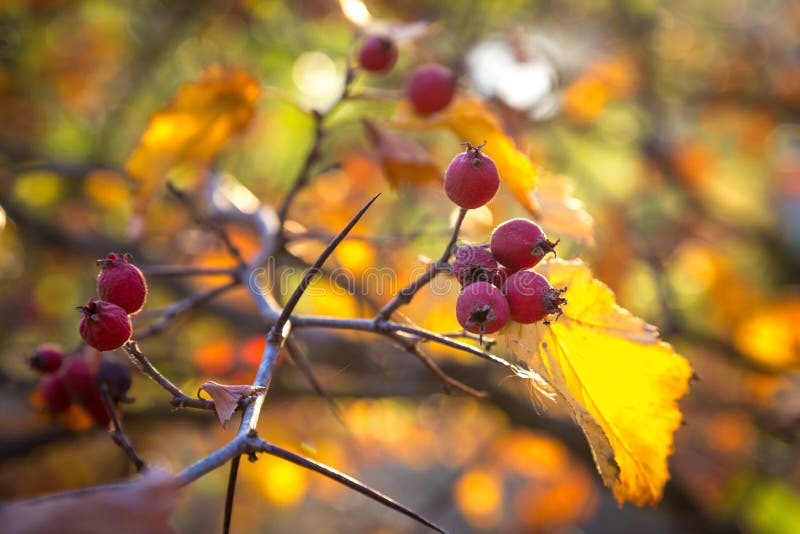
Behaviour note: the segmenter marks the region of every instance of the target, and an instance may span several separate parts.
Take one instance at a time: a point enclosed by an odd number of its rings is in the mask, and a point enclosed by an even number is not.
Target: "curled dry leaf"
[[[394,189],[404,183],[436,183],[442,180],[440,171],[432,161],[427,151],[416,143],[384,128],[371,121],[364,119],[363,123],[369,138],[374,146],[379,157],[385,176]]]
[[[504,333],[507,344],[517,358],[527,362],[531,370],[540,374],[553,389],[542,392],[533,384],[534,396],[546,406],[548,398],[564,404],[587,437],[604,483],[611,488],[620,503],[628,500],[638,505],[653,504],[659,501],[668,477],[667,458],[672,451],[673,434],[682,421],[676,401],[687,392],[692,371],[687,361],[668,344],[660,340],[657,329],[617,305],[612,291],[593,277],[589,268],[580,261],[556,260],[546,261],[537,268],[555,288],[566,288],[567,303],[563,308],[563,315],[546,325],[542,323],[527,325],[511,324]]]
[[[208,381],[201,386],[198,391],[198,397],[200,391],[205,391],[212,399],[215,405],[215,409],[221,424],[224,424],[229,421],[237,406],[239,401],[248,396],[264,392],[265,388],[263,386],[241,385],[224,385],[212,381]]]
[[[259,93],[259,86],[250,74],[241,69],[212,66],[204,71],[196,81],[185,83],[178,90],[172,101],[151,116],[149,124],[136,147],[126,162],[126,171],[136,183],[133,225],[140,226],[142,217],[153,194],[161,185],[168,171],[174,166],[187,163],[202,166],[208,165],[231,136],[245,129],[251,122],[255,112],[255,103]]]
[[[81,491],[50,495],[27,501],[10,504],[0,509],[0,520],[6,534],[30,534],[46,532],[58,532],[62,534],[78,534],[95,533],[136,534],[144,532],[156,534],[167,534],[175,532],[169,521],[178,502],[180,486],[170,474],[159,470],[150,470],[140,479],[132,483],[87,488]]]

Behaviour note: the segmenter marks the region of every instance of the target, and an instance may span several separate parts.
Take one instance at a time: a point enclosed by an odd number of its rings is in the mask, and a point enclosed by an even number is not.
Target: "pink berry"
[[[33,356],[28,361],[30,367],[42,373],[51,373],[55,371],[61,366],[64,356],[63,350],[60,345],[53,343],[43,343],[38,346],[35,351]]]
[[[496,332],[502,328],[509,318],[509,307],[505,297],[500,290],[488,283],[479,281],[465,287],[459,295],[456,304],[456,316],[459,323],[468,331],[481,334],[487,334]]]
[[[535,223],[526,219],[516,218],[505,222],[496,228],[491,237],[490,247],[496,261],[514,271],[531,267],[539,263],[548,252],[555,252],[554,247],[559,243],[548,241],[541,228]]]
[[[364,70],[378,73],[390,70],[397,60],[398,54],[398,50],[394,40],[387,36],[376,35],[372,35],[365,38],[359,53],[359,63]]]
[[[100,351],[106,351],[119,348],[130,338],[132,331],[131,321],[124,309],[114,304],[101,300],[90,300],[87,305],[78,308],[83,314],[80,324],[80,333],[84,340],[91,346]]]
[[[45,407],[50,413],[59,413],[68,409],[71,403],[70,395],[64,385],[60,374],[49,374],[43,378],[40,386],[40,390],[44,401]]]
[[[411,74],[408,84],[408,95],[413,106],[418,113],[424,115],[432,114],[445,108],[452,100],[455,90],[455,76],[451,70],[441,64],[427,64],[419,67]]]
[[[147,288],[145,279],[141,271],[134,265],[129,262],[130,254],[118,254],[113,252],[108,254],[105,259],[97,260],[98,265],[103,265],[97,279],[97,291],[100,299],[118,305],[129,314],[137,313],[142,307],[147,295]]]
[[[567,302],[561,295],[565,290],[554,289],[544,277],[538,273],[531,271],[519,271],[509,276],[505,285],[505,293],[510,311],[511,320],[525,324],[532,323],[542,320],[549,314],[561,314],[561,306]]]
[[[498,266],[492,254],[484,247],[475,245],[461,246],[457,252],[452,265],[453,272],[461,285],[466,286],[479,281],[487,282],[491,282],[495,275]]]
[[[483,145],[473,147],[467,142],[467,147],[466,151],[455,156],[449,165],[445,173],[444,183],[446,194],[454,203],[463,208],[468,209],[477,208],[484,205],[493,198],[497,191],[500,183],[498,171],[492,159],[485,155],[480,150]]]

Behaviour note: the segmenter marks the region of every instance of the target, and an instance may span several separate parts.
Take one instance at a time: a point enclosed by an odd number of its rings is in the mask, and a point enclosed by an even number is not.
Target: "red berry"
[[[366,37],[359,52],[359,63],[363,69],[372,72],[384,72],[389,70],[396,62],[398,55],[398,50],[394,40],[387,36],[373,35]]]
[[[83,402],[94,394],[97,389],[90,366],[86,359],[81,356],[73,356],[67,360],[61,373],[61,379],[65,388],[73,400],[77,402]]]
[[[456,316],[459,323],[468,331],[481,334],[487,334],[496,332],[502,328],[509,318],[509,308],[505,297],[499,289],[486,282],[477,282],[465,287],[459,295],[456,304]]]
[[[498,171],[492,159],[482,153],[480,149],[483,145],[474,148],[467,142],[467,147],[466,151],[455,156],[448,166],[445,174],[444,183],[446,194],[454,203],[463,208],[468,209],[479,208],[493,198],[497,191],[500,183]]]
[[[80,333],[84,340],[91,346],[100,351],[112,350],[120,347],[130,338],[132,331],[131,321],[126,312],[120,306],[101,300],[90,300],[87,305],[77,308],[84,313],[80,323]]]
[[[496,261],[514,271],[534,266],[549,252],[555,252],[554,247],[559,243],[548,241],[541,228],[535,223],[526,219],[517,218],[505,222],[496,228],[491,237],[490,247]]]
[[[130,254],[118,254],[113,252],[108,254],[105,259],[97,260],[98,265],[103,265],[97,279],[97,291],[100,299],[118,305],[129,314],[137,313],[142,307],[147,295],[147,288],[145,279],[141,271],[134,265],[129,262]]]
[[[494,285],[504,291],[506,282],[509,276],[515,272],[503,266],[499,266],[491,282]]]
[[[490,282],[493,280],[498,266],[492,254],[486,248],[477,245],[461,246],[457,252],[452,266],[453,272],[461,285],[466,286],[479,281]]]
[[[419,67],[411,74],[408,84],[408,95],[413,106],[418,113],[424,115],[432,114],[445,108],[451,101],[455,91],[455,77],[451,70],[441,64],[427,64]]]
[[[111,419],[108,410],[100,392],[96,388],[92,395],[84,400],[84,406],[89,413],[95,423],[99,426],[107,426]]]
[[[511,319],[517,322],[526,324],[540,321],[550,314],[560,314],[562,305],[567,303],[561,295],[565,290],[554,289],[544,277],[538,273],[531,271],[519,271],[509,276],[505,285],[505,293],[510,311]]]
[[[44,377],[41,383],[40,387],[45,406],[48,411],[52,413],[59,413],[64,411],[71,405],[71,398],[59,374],[51,374]]]
[[[111,400],[116,403],[125,398],[127,393],[131,386],[132,382],[130,371],[128,366],[119,362],[104,359],[101,363],[95,375],[95,382],[99,388],[104,385],[107,387]]]
[[[54,343],[43,343],[37,347],[33,355],[28,362],[31,368],[43,373],[51,373],[55,371],[61,366],[64,356],[62,347]]]

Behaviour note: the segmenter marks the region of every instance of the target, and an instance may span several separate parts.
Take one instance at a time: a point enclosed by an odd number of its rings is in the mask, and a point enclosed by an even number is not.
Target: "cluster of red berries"
[[[114,350],[122,346],[132,335],[132,326],[129,315],[138,312],[144,304],[147,294],[147,287],[145,279],[141,271],[131,263],[129,254],[118,254],[111,252],[104,258],[96,261],[102,267],[97,279],[97,293],[99,298],[90,300],[85,306],[77,307],[83,314],[80,324],[80,334],[89,345],[100,351]]]
[[[126,395],[131,385],[131,378],[128,366],[105,358],[94,369],[86,357],[80,354],[65,358],[62,348],[58,344],[46,343],[39,346],[29,361],[30,366],[44,375],[39,387],[46,410],[50,413],[55,414],[65,412],[73,403],[83,407],[98,426],[106,426],[111,419],[99,389],[105,384],[112,402],[116,404],[126,399]]]
[[[440,111],[448,106],[454,96],[456,85],[456,77],[450,69],[440,64],[428,64],[417,67],[409,76],[407,88],[409,100],[416,111],[422,115],[428,115]],[[375,73],[383,73],[388,71],[395,65],[398,55],[398,47],[391,37],[384,35],[370,35],[364,39],[358,57],[360,66],[367,71]]]

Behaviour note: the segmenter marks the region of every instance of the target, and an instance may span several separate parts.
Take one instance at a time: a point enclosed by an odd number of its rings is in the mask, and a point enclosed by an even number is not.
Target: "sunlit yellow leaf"
[[[588,267],[580,261],[551,260],[537,269],[557,288],[567,288],[563,315],[549,324],[511,325],[505,331],[506,342],[517,358],[527,362],[533,371],[540,373],[556,391],[556,401],[564,403],[587,436],[603,481],[611,488],[620,503],[628,500],[638,505],[653,504],[660,500],[664,485],[668,479],[667,458],[672,451],[672,437],[682,418],[675,402],[686,393],[692,371],[687,361],[675,353],[670,345],[661,341],[655,328],[616,305],[613,293],[602,283],[594,279]]]
[[[418,116],[413,111],[409,103],[403,102],[399,105],[394,124],[400,127],[416,129],[449,128],[461,139],[475,146],[487,141],[483,151],[494,160],[502,181],[523,206],[534,214],[539,214],[539,207],[533,193],[537,177],[537,172],[529,158],[517,149],[512,139],[505,134],[499,121],[487,105],[478,98],[459,96],[442,112],[425,117]]]
[[[161,184],[167,172],[178,164],[207,165],[231,136],[247,127],[254,116],[255,102],[259,93],[258,84],[248,72],[239,69],[211,66],[204,71],[197,80],[182,85],[171,102],[151,116],[149,125],[126,163],[126,170],[137,183],[135,211],[141,215],[153,193]]]
[[[379,157],[385,176],[393,188],[404,183],[432,183],[441,182],[443,177],[425,149],[409,139],[404,138],[368,120],[364,120],[363,123],[369,138],[373,144]]]
[[[541,208],[538,221],[548,230],[559,236],[572,236],[590,245],[594,245],[594,222],[592,216],[586,211],[583,203],[574,197],[574,185],[570,179],[565,177],[542,172],[539,179],[535,195]]]

